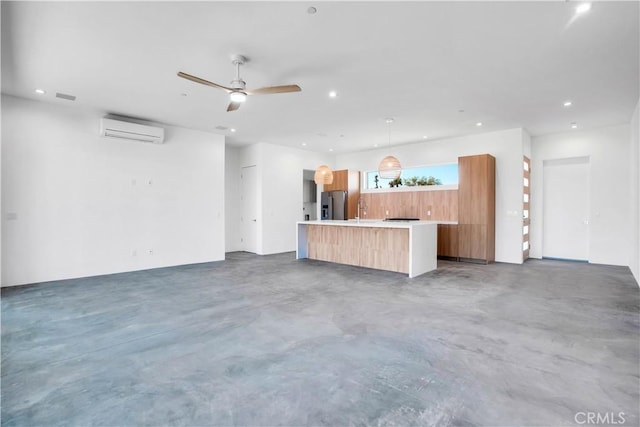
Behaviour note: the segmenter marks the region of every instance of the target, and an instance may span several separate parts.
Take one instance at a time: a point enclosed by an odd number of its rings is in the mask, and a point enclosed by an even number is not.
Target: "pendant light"
[[[314,176],[314,180],[316,184],[328,185],[333,183],[333,174],[330,168],[326,165],[320,165],[316,170]]]
[[[400,177],[402,169],[399,160],[395,157],[390,155],[382,159],[378,167],[378,174],[381,178],[390,179],[396,179]],[[387,118],[386,123],[388,124],[389,142],[389,148],[391,144],[391,125],[395,120],[392,118]]]

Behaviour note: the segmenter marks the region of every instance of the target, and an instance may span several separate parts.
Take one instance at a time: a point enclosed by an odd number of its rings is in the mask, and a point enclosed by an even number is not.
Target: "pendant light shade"
[[[330,168],[326,165],[321,165],[315,170],[314,180],[316,184],[328,185],[333,183],[333,174]]]
[[[396,157],[392,156],[387,156],[381,161],[378,167],[378,173],[381,178],[390,179],[396,179],[400,177],[402,171],[400,162]]]
[[[384,158],[383,158],[378,167],[378,174],[381,178],[390,179],[394,180],[400,177],[402,170],[401,165],[399,161],[396,157],[390,155]],[[391,144],[391,125],[395,120],[392,118],[387,118],[386,121],[389,127],[388,131],[389,133],[389,148]]]

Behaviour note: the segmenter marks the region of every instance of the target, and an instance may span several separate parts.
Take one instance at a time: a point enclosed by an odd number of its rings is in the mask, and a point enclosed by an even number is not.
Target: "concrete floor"
[[[623,416],[625,426],[639,424],[640,292],[628,268],[553,261],[531,260],[522,266],[502,264],[478,265],[440,261],[438,270],[412,280],[398,274],[305,260],[297,261],[292,253],[261,257],[245,253],[231,253],[226,261],[2,289],[2,426],[65,425],[85,426],[204,425],[341,425],[576,425],[576,413],[598,412],[603,416]]]

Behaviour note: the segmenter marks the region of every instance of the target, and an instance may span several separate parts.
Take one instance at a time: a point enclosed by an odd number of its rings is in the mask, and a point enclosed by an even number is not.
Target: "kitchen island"
[[[404,273],[412,278],[435,269],[437,265],[437,221],[417,221],[349,220],[323,220],[321,221],[302,221],[297,223],[297,246],[296,255],[297,259],[306,258],[351,265]]]

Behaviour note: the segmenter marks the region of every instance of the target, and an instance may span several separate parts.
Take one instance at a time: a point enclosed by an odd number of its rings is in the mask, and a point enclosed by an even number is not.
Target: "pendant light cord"
[[[394,121],[394,119],[392,118],[388,118],[387,117],[386,122],[388,125],[388,146],[390,149],[391,141],[391,126]]]

